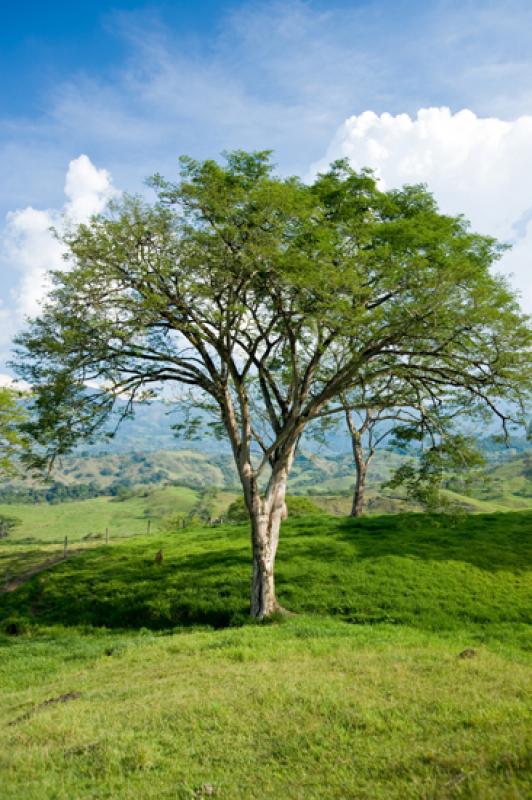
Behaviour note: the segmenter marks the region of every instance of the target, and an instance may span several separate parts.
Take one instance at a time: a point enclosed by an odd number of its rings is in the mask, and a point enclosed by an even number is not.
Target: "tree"
[[[422,452],[418,465],[410,463],[400,466],[385,486],[392,488],[404,487],[407,497],[420,505],[427,512],[446,512],[454,505],[442,494],[445,481],[457,474],[466,484],[472,480],[475,469],[484,466],[486,460],[477,448],[473,439],[462,434],[455,434],[443,437]]]
[[[23,454],[26,442],[25,438],[20,429],[25,418],[25,411],[20,401],[20,394],[11,388],[1,387],[0,392],[0,474],[12,475],[16,473],[17,467],[17,460]]]
[[[150,183],[159,197],[153,205],[128,196],[64,237],[69,270],[53,274],[53,289],[42,313],[18,339],[17,369],[35,386],[30,429],[42,463],[70,449],[81,438],[92,439],[115,410],[119,420],[165,384],[191,387],[190,403],[215,409],[229,439],[251,522],[252,562],[251,615],[261,619],[280,609],[275,593],[274,567],[289,472],[300,437],[310,421],[339,411],[333,400],[356,384],[361,373],[369,383],[384,375],[405,376],[436,395],[452,384],[495,404],[494,398],[517,394],[527,374],[529,332],[510,290],[488,270],[502,250],[493,239],[471,233],[465,220],[440,214],[430,194],[421,186],[383,193],[367,170],[358,173],[339,161],[310,185],[274,176],[268,153],[229,153],[224,164],[182,158],[180,180],[173,184],[156,175]],[[124,407],[115,403],[120,396],[128,398]]]
[[[413,427],[413,436],[415,427],[419,423],[412,412],[410,420],[406,419],[410,416],[409,410],[400,408],[369,407],[353,410],[346,400],[345,409],[345,417],[351,441],[355,471],[355,481],[350,515],[354,517],[362,516],[364,510],[367,475],[370,464],[379,446],[395,435],[399,423],[409,421]]]
[[[402,450],[416,442],[421,444],[428,440],[432,448],[437,448],[439,440],[462,441],[454,429],[457,416],[462,421],[466,417],[470,424],[490,414],[468,393],[456,392],[438,396],[430,395],[423,397],[420,385],[411,385],[409,381],[398,382],[392,375],[373,386],[369,386],[361,379],[355,390],[341,395],[340,399],[351,442],[355,471],[355,479],[351,516],[360,516],[364,510],[367,475],[370,464],[379,447],[385,443]]]

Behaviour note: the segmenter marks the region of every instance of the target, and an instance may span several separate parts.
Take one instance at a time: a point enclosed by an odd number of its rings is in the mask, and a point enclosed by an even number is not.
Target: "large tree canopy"
[[[496,408],[500,399],[517,400],[527,378],[529,333],[511,291],[489,271],[502,249],[493,239],[471,233],[465,220],[440,214],[432,197],[421,185],[383,193],[369,172],[358,173],[339,161],[309,184],[274,176],[268,153],[234,152],[222,163],[181,159],[181,179],[173,184],[157,176],[150,182],[159,197],[154,205],[128,196],[64,237],[69,269],[54,275],[54,288],[43,311],[18,340],[18,370],[35,388],[31,432],[45,459],[69,450],[80,437],[91,437],[104,425],[121,395],[128,400],[117,413],[123,414],[164,383],[190,388],[189,401],[215,410],[229,437],[252,524],[253,566],[251,613],[259,619],[276,611],[274,567],[288,474],[300,436],[309,422],[337,410],[336,398],[363,380],[369,386],[388,375],[434,397],[451,389],[469,394]]]

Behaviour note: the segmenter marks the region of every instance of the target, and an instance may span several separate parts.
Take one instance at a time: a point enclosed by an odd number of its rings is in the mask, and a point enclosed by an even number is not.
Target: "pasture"
[[[14,591],[0,595],[3,746],[0,759],[4,798],[187,798],[212,796],[232,799],[323,798],[528,798],[531,790],[531,738],[529,699],[532,687],[530,621],[532,601],[530,512],[444,518],[410,514],[349,521],[324,515],[287,520],[280,547],[277,576],[279,600],[295,614],[264,626],[248,623],[249,545],[246,524],[183,530],[119,540],[96,546],[36,576]],[[164,554],[162,564],[154,560],[158,549]]]

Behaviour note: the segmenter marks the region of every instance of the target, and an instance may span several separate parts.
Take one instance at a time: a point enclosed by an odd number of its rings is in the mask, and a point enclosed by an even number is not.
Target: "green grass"
[[[0,591],[2,587],[2,579],[7,580],[11,578],[20,576],[38,567],[55,556],[59,555],[61,551],[56,545],[45,545],[28,549],[27,545],[7,545],[3,544],[0,548]]]
[[[443,490],[443,495],[447,497],[454,503],[468,512],[480,512],[491,513],[524,510],[530,509],[532,501],[531,498],[518,497],[508,492],[502,492],[492,499],[482,499],[477,497],[464,495],[448,490]]]
[[[531,796],[532,742],[529,707],[531,689],[532,513],[520,512],[445,519],[412,514],[351,520],[319,516],[287,521],[282,535],[277,568],[279,601],[298,614],[274,625],[246,624],[250,557],[247,525],[223,526],[119,541],[92,549],[37,576],[15,592],[0,596],[0,617],[7,634],[0,638],[1,727],[0,774],[3,799],[35,800],[77,798],[186,798],[212,796],[234,800],[440,798],[527,798]],[[80,692],[64,702],[46,703],[72,692]],[[153,563],[157,549],[163,549],[163,564]],[[473,648],[472,658],[458,657],[465,648]]]
[[[159,529],[165,517],[189,514],[199,500],[200,494],[193,489],[177,486],[168,486],[158,489],[152,489],[143,496],[132,497],[122,500],[105,496],[79,501],[71,501],[55,504],[0,504],[0,514],[20,519],[20,524],[11,532],[6,543],[61,543],[67,534],[70,542],[80,542],[85,536],[103,535],[107,527],[112,538],[146,533],[148,518],[154,531]],[[313,496],[311,500],[328,512],[337,515],[348,515],[353,501],[351,496]],[[454,500],[467,506],[472,511],[489,513],[508,510],[511,505],[505,506],[498,502],[468,498],[449,492]],[[212,504],[212,516],[216,518],[222,515],[238,494],[219,490]],[[385,511],[386,499],[380,498],[378,505],[370,492],[368,499],[368,509],[372,512],[377,508]],[[399,510],[404,503],[389,500],[388,505]],[[514,505],[519,508],[518,500]],[[0,549],[4,543],[0,541]]]
[[[144,496],[133,497],[123,500],[104,496],[81,501],[72,501],[51,505],[42,503],[36,504],[0,504],[0,514],[19,518],[20,524],[10,533],[9,544],[25,541],[43,542],[61,542],[66,534],[71,542],[77,542],[89,534],[103,534],[108,527],[111,537],[146,533],[148,519],[154,520],[155,526],[164,515],[175,513],[189,513],[198,500],[198,492],[188,488],[171,486],[155,490]]]
[[[359,520],[315,516],[285,522],[277,563],[277,593],[282,604],[295,612],[336,615],[355,624],[382,622],[408,624],[434,630],[466,624],[523,623],[528,620],[532,601],[532,587],[529,570],[532,563],[531,513],[463,516],[454,522],[412,514],[368,518]],[[38,623],[162,629],[177,625],[203,623],[221,627],[247,619],[250,550],[248,529],[246,524],[189,530],[119,541],[112,546],[99,546],[39,576],[2,603],[16,603],[16,609]],[[156,564],[153,557],[162,548],[164,563]]]
[[[391,626],[356,627],[325,619],[297,618],[281,626],[255,627],[157,637],[65,632],[21,642],[17,639],[6,646],[0,668],[6,692],[0,715],[4,735],[0,758],[4,800],[107,798],[202,798],[210,786],[219,798],[274,800],[282,798],[391,800],[395,798],[529,798],[530,736],[527,696],[531,678],[526,665],[481,646],[471,660],[457,657],[470,640],[462,634],[444,637]],[[64,703],[41,705],[68,692],[80,692],[80,697]]]

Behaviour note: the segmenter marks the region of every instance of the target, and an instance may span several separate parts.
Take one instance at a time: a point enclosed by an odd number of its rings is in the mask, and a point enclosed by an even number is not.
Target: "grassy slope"
[[[199,500],[199,493],[193,489],[177,486],[169,486],[149,491],[145,496],[133,497],[120,501],[110,497],[101,497],[80,501],[69,501],[58,504],[0,504],[0,514],[20,519],[20,524],[11,532],[8,540],[0,543],[0,559],[3,548],[12,544],[31,543],[54,543],[61,544],[65,535],[75,544],[88,535],[103,534],[108,527],[112,538],[146,533],[148,519],[152,520],[152,529],[157,530],[166,515],[188,514]],[[527,508],[527,501],[485,501],[475,498],[468,498],[452,492],[446,492],[454,501],[471,511],[489,513]],[[349,514],[352,501],[350,496],[333,496],[314,496],[313,501],[329,513],[344,516]],[[374,514],[376,510],[383,513],[406,510],[404,501],[377,497],[371,491],[368,495],[368,509]],[[231,492],[219,491],[212,504],[212,517],[220,517],[237,495]]]
[[[0,504],[0,514],[21,519],[21,524],[9,535],[9,542],[15,543],[26,540],[32,540],[40,542],[61,542],[64,536],[68,535],[70,541],[77,542],[86,534],[102,533],[109,527],[111,536],[137,534],[146,532],[148,518],[156,522],[166,515],[180,512],[187,513],[191,511],[198,499],[198,492],[185,487],[170,487],[154,490],[144,497],[133,497],[122,501],[109,497],[101,497],[80,501],[71,501],[53,505],[45,504]],[[223,505],[228,504],[234,495],[220,492]]]
[[[0,514],[21,519],[21,524],[10,534],[9,542],[61,543],[66,534],[71,542],[77,542],[89,534],[101,534],[109,527],[111,537],[145,533],[148,519],[152,520],[152,528],[158,528],[164,516],[190,513],[201,496],[198,491],[181,486],[162,486],[161,488],[145,487],[138,489],[143,496],[133,497],[120,501],[110,497],[102,497],[80,501],[70,501],[55,505],[43,504],[0,504]],[[529,483],[523,474],[525,463],[522,457],[498,467],[496,488],[489,497],[470,497],[449,491],[445,492],[453,501],[469,511],[488,513],[530,509],[532,499],[525,492]],[[403,499],[386,496],[373,487],[368,490],[367,505],[369,513],[394,513],[408,510],[408,505]],[[326,512],[338,515],[348,515],[353,499],[348,495],[321,495],[313,498]],[[213,518],[221,516],[236,496],[234,492],[219,490],[210,506]],[[299,492],[297,477],[290,491]],[[342,477],[339,481],[348,486],[350,478]],[[325,491],[323,482],[319,487]],[[523,494],[513,494],[514,490]]]
[[[319,517],[291,521],[285,526],[279,554],[278,583],[280,600],[299,614],[280,625],[198,630],[198,624],[220,626],[245,619],[249,578],[249,546],[246,526],[227,526],[125,541],[94,549],[39,576],[14,593],[0,597],[0,612],[28,633],[2,638],[0,682],[5,688],[0,717],[4,738],[0,759],[6,798],[182,798],[207,796],[212,785],[217,796],[234,800],[292,798],[529,798],[532,741],[528,710],[531,642],[528,633],[532,595],[532,513],[467,516],[454,524],[417,515],[349,520]],[[65,703],[38,705],[73,690],[82,696]],[[470,660],[457,657],[466,646],[477,650]],[[162,566],[152,560],[159,546],[165,555]]]
[[[387,622],[409,624],[437,630],[452,624],[526,622],[532,597],[527,571],[532,563],[531,513],[464,516],[452,525],[444,521],[411,514],[353,520],[319,516],[285,522],[278,558],[277,581],[280,602],[294,611],[338,615],[353,622]],[[249,538],[246,525],[233,525],[123,540],[111,547],[99,546],[41,576],[11,598],[20,611],[37,609],[39,622],[153,628],[158,629],[187,623],[203,623],[221,626],[244,620],[247,614],[249,571]],[[152,560],[160,548],[165,560],[159,565]]]
[[[374,800],[401,798],[529,798],[530,736],[527,695],[530,689],[530,668],[506,655],[480,646],[474,659],[459,659],[458,654],[470,641],[465,635],[441,636],[393,626],[347,626],[333,621],[295,618],[285,625],[161,636],[55,633],[53,640],[41,637],[8,645],[0,666],[6,694],[0,712],[3,734],[0,762],[4,800],[170,799],[212,796],[234,800],[322,800],[326,798]],[[69,702],[39,706],[42,702],[76,690],[82,696]]]
[[[443,494],[449,498],[452,502],[465,510],[465,511],[474,513],[479,512],[491,513],[531,509],[531,500],[526,498],[516,497],[508,491],[501,493],[490,499],[485,499],[469,496],[448,490],[444,490]]]

